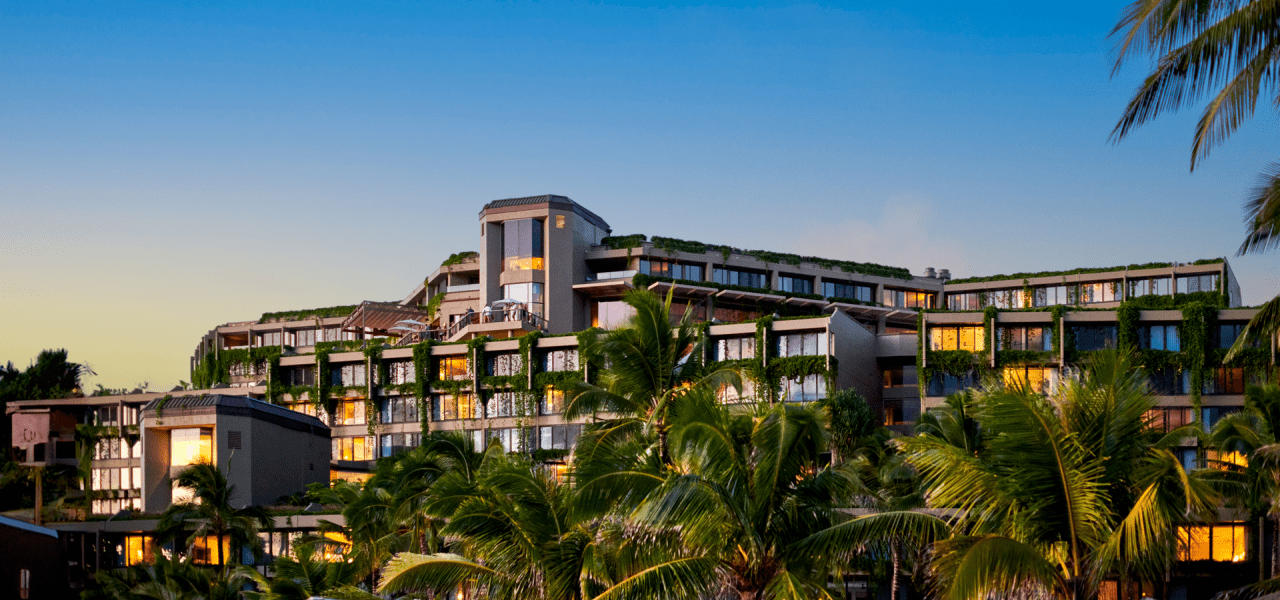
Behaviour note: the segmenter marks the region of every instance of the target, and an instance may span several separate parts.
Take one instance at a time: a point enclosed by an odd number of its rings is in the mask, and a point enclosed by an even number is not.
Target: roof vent
[[[940,269],[937,274],[938,278],[946,281],[951,279],[951,275],[949,269]]]
[[[937,276],[933,267],[929,267],[924,270],[924,278],[936,278]]]

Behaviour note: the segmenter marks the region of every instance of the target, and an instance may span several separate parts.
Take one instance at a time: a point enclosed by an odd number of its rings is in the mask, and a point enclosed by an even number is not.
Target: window
[[[581,432],[582,425],[557,425],[553,426],[543,426],[539,428],[539,448],[543,449],[568,450],[575,447],[577,439]]]
[[[933,304],[933,295],[928,293],[909,291],[885,289],[883,293],[883,305],[891,307],[922,308],[932,308]]]
[[[1178,560],[1185,561],[1242,562],[1246,560],[1248,544],[1248,526],[1244,524],[1223,524],[1218,525],[1179,526],[1177,531],[1179,544]]]
[[[1218,367],[1206,369],[1202,393],[1208,395],[1243,394],[1246,385],[1244,368],[1240,367]]]
[[[997,350],[1014,350],[1051,351],[1053,346],[1052,328],[1041,326],[1026,326],[1022,327],[1000,327],[997,336]]]
[[[1152,392],[1158,395],[1183,395],[1189,393],[1189,373],[1176,368],[1167,368],[1163,369],[1156,369],[1148,371],[1148,381]]]
[[[504,271],[521,270],[543,270],[543,221],[536,219],[520,219],[503,222],[504,266]]]
[[[826,386],[826,380],[825,375],[813,374],[793,379],[784,378],[780,380],[780,399],[785,402],[813,402],[825,398],[827,393]]]
[[[401,423],[419,423],[418,400],[412,397],[388,397],[381,400],[380,413],[380,420],[382,424]]]
[[[437,396],[434,406],[434,420],[450,420],[479,418],[475,400],[473,394],[466,393],[455,396],[445,394]]]
[[[198,464],[211,464],[213,459],[212,430],[207,428],[185,428],[170,430],[170,466],[184,466]]]
[[[490,430],[490,440],[497,440],[507,452],[527,452],[536,448],[536,440],[534,436],[534,428],[530,427],[524,428],[500,428]]]
[[[332,459],[336,461],[369,461],[375,459],[374,452],[375,447],[374,436],[356,436],[354,437],[335,437],[331,439],[332,451]]]
[[[800,333],[781,335],[777,336],[777,355],[781,357],[826,355],[828,352],[826,332],[815,332],[813,333]]]
[[[778,277],[779,283],[778,290],[792,293],[809,294],[813,294],[814,287],[812,278],[807,278],[795,276],[784,275]]]
[[[1032,305],[1036,307],[1062,305],[1069,303],[1067,293],[1066,286],[1044,286],[1034,288],[1033,292]]]
[[[1150,429],[1166,433],[1193,423],[1192,408],[1160,408],[1147,411],[1146,420]]]
[[[381,457],[389,457],[414,448],[420,446],[420,434],[416,433],[395,433],[381,435]]]
[[[1170,295],[1170,290],[1171,278],[1167,277],[1155,277],[1157,278],[1129,279],[1128,297],[1133,298],[1150,295]]]
[[[1205,432],[1209,432],[1218,422],[1222,417],[1240,411],[1239,407],[1212,407],[1201,409],[1201,423]]]
[[[567,372],[579,370],[578,362],[579,358],[579,354],[577,349],[566,349],[564,350],[555,350],[547,352],[544,357],[544,372]]]
[[[345,400],[336,402],[333,418],[333,425],[337,426],[342,425],[352,425],[365,424],[366,420],[365,407],[365,400],[361,399]]]
[[[837,299],[845,299],[854,300],[862,302],[871,302],[873,290],[870,286],[856,285],[852,283],[844,283],[824,281],[822,295],[828,298]]]
[[[947,295],[947,306],[948,310],[959,311],[971,311],[982,310],[979,293],[952,293]]]
[[[283,337],[281,331],[276,331],[272,332],[266,332],[257,334],[257,340],[255,345],[259,347],[276,346],[281,346]]]
[[[1153,325],[1138,327],[1138,346],[1143,349],[1180,351],[1179,327],[1175,325]]]
[[[756,358],[756,336],[742,336],[744,337],[724,338],[715,341],[713,348],[713,360],[718,361],[748,359]]]
[[[918,419],[918,410],[915,410],[915,402],[909,403],[901,399],[884,399],[883,410],[884,415],[883,425],[887,426],[900,425],[909,425]]]
[[[1026,366],[1003,367],[1001,374],[1004,385],[1009,387],[1024,386],[1036,393],[1046,393],[1051,391],[1058,381],[1058,373],[1056,369],[1049,367]]]
[[[1243,331],[1246,323],[1220,323],[1217,328],[1216,345],[1217,348],[1226,349],[1230,348],[1236,341]],[[1261,345],[1259,341],[1255,341],[1247,347],[1260,347]]]
[[[512,392],[498,392],[493,394],[485,404],[485,415],[487,418],[510,417],[516,415],[516,395]]]
[[[282,374],[287,386],[313,386],[315,383],[314,379],[315,373],[314,367],[308,366],[301,366],[297,367],[289,367],[284,369]]]
[[[639,262],[639,272],[648,275],[693,281],[704,281],[703,265],[679,263],[672,261],[643,258]]]
[[[19,598],[24,600],[30,597],[31,580],[30,571],[24,568],[19,570]]]
[[[543,415],[558,414],[562,413],[564,409],[565,397],[564,392],[548,385],[543,396],[540,400],[539,412]]]
[[[965,389],[975,387],[979,384],[977,375],[971,372],[963,375],[956,375],[941,373],[936,373],[930,378],[927,388],[927,395],[936,397],[949,396]]]
[[[918,386],[917,369],[915,365],[908,365],[889,368],[882,371],[883,379],[883,387],[888,388],[913,387]]]
[[[366,385],[366,365],[362,363],[356,363],[352,364],[344,364],[339,367],[336,365],[330,370],[332,379],[331,385],[354,386],[361,386]]]
[[[622,301],[597,301],[592,303],[592,326],[608,330],[616,329],[625,326],[635,314],[635,309]]]
[[[930,338],[930,350],[963,350],[971,352],[980,352],[985,351],[985,332],[983,327],[967,326],[938,326],[929,328]]]
[[[541,316],[543,313],[543,284],[534,282],[532,283],[524,283],[503,285],[503,298],[515,301],[525,306],[527,310],[533,314]]]
[[[308,329],[301,329],[292,331],[291,333],[293,345],[298,347],[305,346],[314,346],[316,342],[316,331],[313,327]]]
[[[459,356],[443,357],[439,359],[438,370],[438,377],[442,380],[464,380],[469,378],[468,359],[463,355],[457,355]]]
[[[744,287],[768,289],[769,286],[763,273],[717,267],[713,271],[713,280],[718,283],[725,285],[731,285]]]
[[[1183,294],[1201,292],[1217,292],[1219,287],[1218,283],[1219,275],[1215,273],[1195,276],[1181,276],[1177,277],[1177,293]]]
[[[1088,303],[1111,302],[1117,302],[1122,300],[1120,281],[1113,281],[1111,282],[1104,282],[1080,284],[1076,286],[1071,286],[1074,290],[1078,299],[1078,303],[1084,304]]]
[[[523,369],[523,356],[518,353],[495,354],[490,358],[488,367],[489,375],[498,376],[508,376],[519,375]]]
[[[1082,351],[1089,351],[1107,349],[1113,349],[1117,347],[1117,328],[1113,325],[1092,325],[1088,326],[1073,326],[1071,330],[1075,337],[1075,349]]]
[[[391,385],[398,385],[416,382],[416,375],[413,365],[413,361],[390,361],[388,364],[388,371]]]

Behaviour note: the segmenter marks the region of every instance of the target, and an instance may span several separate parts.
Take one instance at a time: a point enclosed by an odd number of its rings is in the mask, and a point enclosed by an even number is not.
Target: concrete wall
[[[832,355],[838,359],[837,385],[841,389],[856,389],[873,408],[879,409],[881,405],[883,385],[877,362],[877,340],[875,335],[842,312],[837,312],[831,315],[828,326],[832,347]]]
[[[249,471],[253,491],[247,502],[253,505],[272,505],[279,497],[304,491],[309,483],[327,483],[329,479],[329,464],[331,449],[329,437],[321,437],[307,432],[292,430],[259,420],[253,420],[243,436],[244,451],[238,451],[230,466],[233,471]]]

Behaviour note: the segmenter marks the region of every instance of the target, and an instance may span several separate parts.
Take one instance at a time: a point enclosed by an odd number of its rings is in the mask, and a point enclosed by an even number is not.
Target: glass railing
[[[631,278],[637,274],[637,270],[627,270],[625,271],[603,272],[599,273],[589,274],[585,277],[587,282],[601,281],[618,279]]]
[[[476,284],[454,285],[447,286],[445,290],[447,293],[462,292],[479,291],[481,285],[477,283]]]

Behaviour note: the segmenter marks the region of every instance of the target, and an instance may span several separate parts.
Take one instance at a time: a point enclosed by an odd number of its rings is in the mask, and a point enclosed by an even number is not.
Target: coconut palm
[[[241,600],[244,588],[251,583],[266,585],[266,579],[251,568],[242,566],[220,572],[197,567],[183,558],[158,555],[150,562],[110,571],[100,571],[95,576],[95,586],[81,594],[87,600]]]
[[[597,337],[586,337],[582,351],[588,358],[609,365],[600,377],[600,385],[583,384],[575,390],[565,409],[565,419],[579,419],[603,411],[617,414],[614,426],[627,431],[651,430],[655,432],[660,456],[664,462],[670,463],[668,444],[670,408],[675,399],[693,387],[715,389],[728,384],[740,386],[739,375],[727,370],[706,374],[699,359],[705,343],[691,320],[692,311],[686,311],[677,325],[672,324],[670,313],[673,296],[669,293],[665,300],[646,290],[632,290],[622,299],[636,311],[627,326]]]
[[[500,444],[491,444],[474,473],[450,472],[433,484],[426,512],[448,520],[439,533],[446,540],[442,551],[428,554],[405,552],[397,554],[384,568],[378,589],[382,594],[425,590],[438,595],[458,591],[465,597],[560,599],[589,598],[612,579],[613,562],[602,557],[602,539],[618,540],[617,528],[593,528],[572,518],[570,490],[558,482],[553,474],[521,455],[506,453]]]
[[[1224,142],[1255,110],[1260,95],[1280,104],[1280,90],[1277,86],[1276,70],[1280,65],[1280,3],[1275,0],[1134,0],[1112,32],[1119,37],[1117,70],[1129,59],[1146,55],[1156,59],[1155,67],[1139,87],[1112,133],[1115,140],[1122,139],[1136,128],[1164,113],[1186,108],[1209,98],[1194,131],[1191,153],[1191,170],[1215,147]],[[1236,254],[1270,251],[1280,245],[1280,163],[1274,163],[1261,174],[1255,187],[1248,193],[1245,205],[1246,237]],[[1274,334],[1280,326],[1280,296],[1258,313],[1232,350],[1232,356],[1247,344]]]
[[[1193,425],[1166,433],[1153,429],[1146,412],[1156,406],[1143,377],[1127,357],[1113,352],[1097,357],[1079,381],[1064,382],[1047,398],[1019,384],[985,390],[975,398],[972,413],[982,432],[976,452],[929,432],[900,440],[899,445],[924,479],[927,504],[935,512],[895,511],[860,518],[815,536],[805,544],[820,555],[855,542],[871,542],[896,533],[933,543],[932,569],[939,598],[985,598],[1000,591],[1014,590],[1066,599],[1095,597],[1103,577],[1122,575],[1158,579],[1177,551],[1176,526],[1212,515],[1219,498],[1200,472],[1187,473],[1170,449],[1197,433]]]
[[[823,408],[812,405],[762,403],[746,409],[721,405],[710,390],[694,390],[680,398],[671,425],[670,467],[646,474],[643,462],[634,466],[635,477],[606,480],[613,488],[635,483],[637,489],[613,508],[637,537],[648,540],[675,535],[679,545],[663,551],[667,555],[608,587],[598,599],[670,597],[697,598],[730,595],[745,599],[827,597],[826,585],[833,568],[828,557],[805,552],[797,543],[849,518],[840,510],[847,507],[855,489],[854,476],[847,466],[822,466],[821,456],[829,447],[829,434]],[[589,491],[597,481],[579,481],[583,491]]]
[[[192,491],[192,500],[172,503],[160,516],[157,526],[157,537],[174,540],[190,554],[200,540],[217,542],[210,554],[210,562],[228,567],[234,557],[235,548],[247,548],[259,553],[260,545],[259,530],[271,528],[271,520],[264,509],[252,506],[235,508],[231,501],[235,488],[218,468],[209,464],[196,464],[185,469],[174,479],[177,485]],[[232,556],[224,556],[224,547],[232,547]],[[191,523],[195,526],[193,530],[188,528]]]
[[[351,582],[360,580],[359,568],[355,563],[342,560],[330,560],[318,544],[298,544],[293,547],[293,557],[279,557],[272,564],[273,576],[270,581],[260,581],[262,592],[246,592],[245,596],[254,600],[303,600],[324,595],[340,595],[347,597],[360,594],[359,590],[351,586]],[[362,592],[365,597],[377,598],[366,592]],[[331,594],[336,590],[341,590],[343,594]]]

